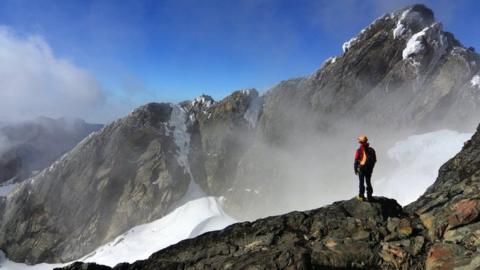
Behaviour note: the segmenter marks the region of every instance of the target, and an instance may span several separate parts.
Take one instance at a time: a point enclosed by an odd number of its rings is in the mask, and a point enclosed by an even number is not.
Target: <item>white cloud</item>
[[[35,35],[21,36],[15,33],[10,28],[0,27],[0,120],[5,121],[21,120],[39,116],[62,117],[79,117],[94,121],[102,118],[95,115],[104,110],[105,98],[99,82],[87,71],[64,59],[58,58],[47,43],[42,37]]]

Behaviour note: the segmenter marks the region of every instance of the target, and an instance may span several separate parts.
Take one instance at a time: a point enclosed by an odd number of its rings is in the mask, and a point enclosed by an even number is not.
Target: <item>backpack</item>
[[[373,168],[377,160],[376,159],[376,154],[374,149],[370,147],[366,147],[365,149],[366,159],[367,157],[364,167],[371,168]]]

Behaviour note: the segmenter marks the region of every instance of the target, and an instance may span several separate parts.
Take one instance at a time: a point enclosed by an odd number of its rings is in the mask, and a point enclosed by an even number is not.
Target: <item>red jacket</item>
[[[370,147],[368,143],[364,143],[357,149],[355,153],[354,166],[354,172],[358,172],[359,168],[364,169],[373,170],[374,165],[376,161],[375,151]],[[373,157],[371,158],[374,160],[369,160],[368,162],[371,166],[363,166],[367,164],[367,159],[366,153],[367,149],[373,153]],[[364,167],[369,167],[367,168]]]

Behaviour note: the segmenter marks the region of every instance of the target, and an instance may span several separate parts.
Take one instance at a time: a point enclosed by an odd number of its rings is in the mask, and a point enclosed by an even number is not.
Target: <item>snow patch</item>
[[[410,10],[405,10],[402,14],[399,20],[398,21],[396,26],[394,30],[393,31],[393,35],[395,39],[403,34],[405,31],[406,30],[404,25],[404,21],[408,14],[409,14]]]
[[[184,168],[184,172],[189,176],[190,180],[189,186],[187,191],[177,205],[181,204],[186,203],[191,200],[197,199],[205,196],[205,194],[195,181],[189,165],[188,156],[190,149],[190,134],[188,133],[186,123],[187,117],[185,109],[179,105],[172,105],[172,110],[169,122],[168,123],[170,134],[173,137],[174,141],[178,148],[177,155],[177,162]]]
[[[215,102],[209,97],[204,95],[197,97],[192,101],[192,106],[194,106],[199,105],[203,107],[208,108],[214,105]]]
[[[425,47],[422,42],[424,37],[426,33],[427,28],[425,28],[421,31],[413,35],[408,41],[406,45],[406,47],[402,52],[402,56],[404,60],[413,55],[417,55],[425,49]]]
[[[244,113],[243,117],[248,123],[250,128],[255,128],[256,125],[258,120],[264,103],[263,102],[263,98],[261,97],[256,97],[250,101],[249,106],[245,113]]]
[[[393,35],[394,39],[396,39],[401,37],[409,33],[411,33],[411,31],[408,26],[416,22],[420,23],[424,22],[424,20],[422,16],[419,12],[413,11],[410,9],[406,9],[408,10],[403,11],[398,20],[396,26],[393,30]]]
[[[405,48],[402,53],[402,56],[404,60],[408,59],[414,66],[420,66],[419,56],[420,60],[428,47],[432,51],[433,55],[428,65],[429,69],[435,68],[436,64],[447,51],[448,45],[449,47],[448,39],[443,32],[443,26],[439,23],[434,23],[426,28],[419,32],[414,34],[408,41]]]
[[[245,90],[241,90],[241,93],[244,95],[250,95],[252,93],[252,89],[243,89]]]
[[[223,212],[217,199],[213,197],[204,197],[186,203],[167,215],[153,222],[134,227],[110,242],[98,248],[93,252],[85,256],[77,261],[92,262],[107,265],[112,267],[121,262],[127,262],[131,263],[138,260],[146,259],[153,253],[185,239],[192,238],[209,231],[220,230],[236,222],[238,222]],[[16,263],[6,259],[4,254],[0,250],[0,268],[10,270],[49,270],[58,267],[66,266],[71,263],[61,264],[46,264],[28,265],[21,263]]]
[[[474,76],[473,76],[470,82],[472,87],[475,87],[480,89],[480,75],[476,75]]]
[[[447,130],[439,130],[441,131],[432,132],[419,135],[409,136],[406,140],[398,142],[387,151],[388,157],[398,166],[386,177],[374,182],[374,193],[396,199],[400,204],[405,205],[414,201],[425,192],[428,187],[433,184],[438,175],[438,171],[441,165],[442,165],[460,151],[463,146],[464,142],[470,139],[473,134],[465,133],[459,133],[455,131]]]
[[[172,110],[169,122],[168,123],[170,134],[173,137],[174,141],[178,148],[177,157],[177,162],[184,168],[184,172],[188,174],[191,178],[192,176],[190,169],[188,160],[188,156],[190,140],[190,136],[187,131],[186,120],[187,119],[185,110],[179,105],[172,105]]]
[[[94,262],[111,266],[112,267],[121,262],[127,262],[131,263],[137,260],[147,259],[152,253],[185,239],[192,238],[209,231],[218,230],[236,222],[237,221],[225,214],[214,197],[205,197],[203,198],[191,201],[176,209],[166,216],[153,222],[135,227],[81,259],[86,262]]]
[[[342,45],[342,49],[344,53],[348,51],[357,41],[358,40],[358,36],[354,37],[349,40]]]

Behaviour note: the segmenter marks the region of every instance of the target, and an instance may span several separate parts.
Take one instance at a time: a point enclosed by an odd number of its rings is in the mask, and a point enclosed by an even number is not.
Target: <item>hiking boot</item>
[[[356,196],[356,199],[359,201],[365,201],[365,197],[363,196]]]
[[[367,201],[370,202],[374,202],[375,200],[373,196],[367,196]]]

